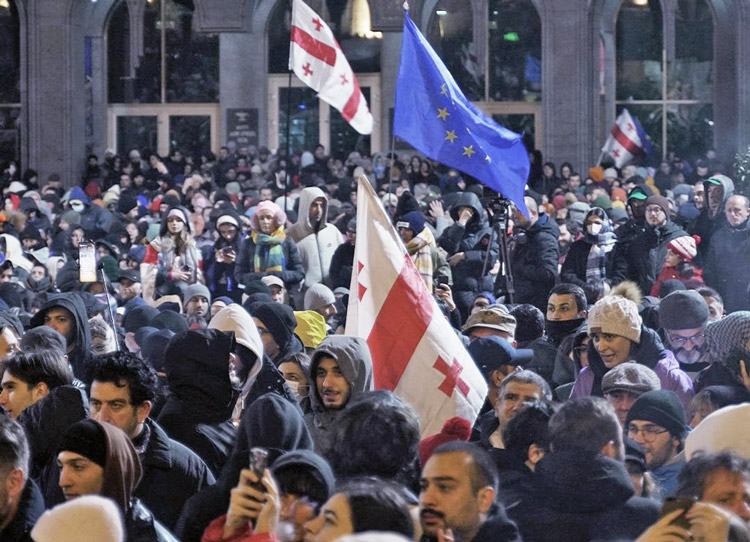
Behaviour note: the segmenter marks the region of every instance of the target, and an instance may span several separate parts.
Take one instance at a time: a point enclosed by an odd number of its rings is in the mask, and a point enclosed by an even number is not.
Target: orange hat
[[[598,183],[602,182],[604,179],[604,169],[600,166],[590,167],[588,174],[591,179]]]

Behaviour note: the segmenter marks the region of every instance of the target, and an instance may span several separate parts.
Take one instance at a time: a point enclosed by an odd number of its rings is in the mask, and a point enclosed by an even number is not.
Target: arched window
[[[660,0],[625,0],[618,13],[616,32],[616,100],[617,114],[625,107],[640,121],[653,143],[656,158],[666,158],[670,152],[682,157],[693,158],[702,155],[713,146],[713,47],[705,44],[713,44],[713,17],[707,0],[676,0],[674,14],[663,14]]]
[[[10,160],[18,160],[20,156],[20,62],[20,31],[19,16],[14,0],[0,2],[0,75],[0,132],[0,163]]]

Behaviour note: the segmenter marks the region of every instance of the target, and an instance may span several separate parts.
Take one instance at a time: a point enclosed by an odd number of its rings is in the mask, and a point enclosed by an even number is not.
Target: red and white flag
[[[602,152],[610,155],[615,161],[615,167],[620,168],[631,161],[635,155],[646,151],[647,147],[646,137],[644,132],[640,125],[630,114],[627,109],[623,109],[622,113],[618,116],[609,136],[604,145]]]
[[[301,81],[318,92],[320,98],[340,112],[345,120],[360,134],[371,134],[373,125],[373,118],[355,75],[352,70],[332,32],[321,17],[301,0],[293,0],[289,67]]]
[[[357,204],[357,238],[345,334],[361,337],[367,341],[372,355],[375,388],[391,390],[418,411],[423,437],[438,433],[447,419],[458,415],[473,423],[486,397],[487,385],[480,371],[433,299],[369,182],[361,176],[358,183]]]

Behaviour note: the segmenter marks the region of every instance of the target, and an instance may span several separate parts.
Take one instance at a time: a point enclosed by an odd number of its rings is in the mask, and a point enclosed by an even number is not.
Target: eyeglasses
[[[667,337],[672,346],[678,347],[682,347],[689,341],[694,344],[696,344],[703,341],[705,337],[705,330],[694,335],[687,337],[680,336],[667,332]]]
[[[661,213],[664,214],[664,210],[660,207],[656,206],[651,206],[647,207],[645,212],[648,214],[657,215]]]
[[[648,426],[640,429],[637,426],[631,425],[628,428],[628,437],[634,440],[637,436],[639,432],[643,434],[643,440],[650,443],[654,441],[658,435],[668,432],[668,429],[658,429],[655,427]]]

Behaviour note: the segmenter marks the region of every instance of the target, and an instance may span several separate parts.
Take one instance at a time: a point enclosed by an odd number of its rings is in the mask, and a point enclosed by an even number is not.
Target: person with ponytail
[[[141,266],[141,275],[143,290],[143,298],[149,303],[154,303],[156,287],[166,281],[179,281],[186,285],[204,282],[202,271],[202,259],[192,234],[188,211],[180,206],[171,206],[163,216],[159,235],[152,240],[147,247],[143,262]]]
[[[278,205],[271,201],[263,201],[257,205],[255,212],[251,218],[251,232],[242,244],[235,268],[235,278],[238,283],[246,286],[251,282],[268,275],[273,275],[281,278],[287,289],[300,283],[304,277],[303,265],[296,244],[285,232],[286,215]]]

